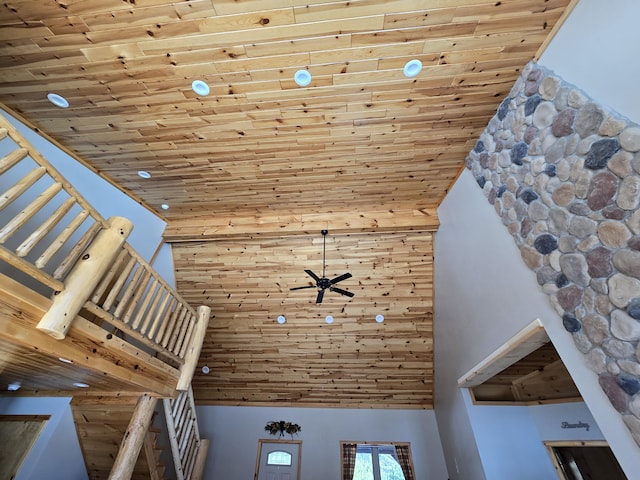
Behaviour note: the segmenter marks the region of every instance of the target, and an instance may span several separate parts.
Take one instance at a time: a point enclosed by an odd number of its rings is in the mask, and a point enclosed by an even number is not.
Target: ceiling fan
[[[323,264],[322,277],[318,277],[314,272],[308,269],[304,271],[317,283],[314,285],[309,285],[298,287],[290,288],[291,291],[295,290],[311,288],[317,288],[318,292],[316,300],[318,304],[322,302],[324,296],[325,290],[333,291],[345,296],[353,297],[354,293],[336,287],[335,284],[352,277],[351,273],[345,273],[329,280],[325,275],[326,234],[328,234],[328,230],[322,230],[321,233],[323,236]]]

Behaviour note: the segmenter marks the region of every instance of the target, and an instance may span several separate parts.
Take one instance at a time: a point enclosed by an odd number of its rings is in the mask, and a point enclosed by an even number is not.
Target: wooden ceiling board
[[[432,401],[432,232],[438,227],[435,210],[463,167],[465,158],[526,63],[538,55],[576,0],[388,0],[316,0],[311,3],[295,0],[11,0],[0,6],[0,102],[119,188],[167,220],[166,239],[174,243],[178,289],[194,305],[209,304],[215,313],[202,357],[220,372],[206,377],[197,374],[194,386],[199,402],[236,404],[297,403],[331,406],[380,406],[430,408]],[[303,269],[319,267],[319,230],[330,228],[340,270],[352,271],[354,298],[328,298],[321,308],[313,303],[313,289],[289,293],[288,286],[307,281]],[[417,77],[405,78],[401,69],[411,59],[420,59],[425,66]],[[50,91],[65,96],[71,105],[66,109],[55,108],[45,97]],[[314,76],[308,87],[297,87],[292,75],[303,68]],[[322,323],[327,305],[336,307],[340,320],[329,326]],[[209,96],[198,96],[190,87],[197,78],[211,87]],[[279,311],[292,317],[283,329],[272,323]],[[382,326],[370,321],[380,308],[389,317]],[[145,181],[135,174],[144,169],[153,176]]]
[[[82,387],[74,386],[74,383],[83,383],[91,386],[91,390],[104,391],[121,390],[125,391],[132,390],[132,386],[124,382],[120,382],[107,377],[100,373],[77,365],[64,363],[56,357],[52,357],[32,349],[2,341],[0,345],[0,383],[5,387],[10,384],[19,384],[22,391],[48,393],[59,391],[81,391]]]
[[[84,394],[88,392],[137,392],[141,394],[150,390],[157,395],[171,395],[179,375],[178,371],[121,339],[118,334],[112,335],[90,321],[91,315],[84,310],[74,321],[63,341],[53,341],[49,335],[36,329],[36,325],[50,306],[51,300],[10,278],[0,274],[0,377],[0,384],[6,386],[12,383],[20,385],[20,394],[33,395]],[[78,386],[73,383],[85,384],[89,387]]]
[[[439,160],[430,152],[473,143],[524,64],[533,57],[567,6],[568,0],[522,0],[499,3],[479,0],[429,2],[428,8],[420,1],[271,2],[265,10],[263,2],[147,1],[67,2],[17,0],[0,7],[0,35],[7,43],[0,51],[0,100],[28,118],[110,179],[159,212],[161,202],[172,206],[164,215],[170,220],[190,214],[194,196],[201,200],[198,209],[214,208],[226,212],[255,209],[268,193],[258,191],[255,202],[235,202],[236,185],[210,187],[206,181],[216,177],[216,167],[241,154],[249,167],[260,147],[253,142],[264,139],[285,159],[305,162],[309,143],[322,160],[327,145],[348,165],[366,147],[371,162],[394,161],[398,171],[411,164]],[[433,137],[426,151],[407,143],[397,148],[413,152],[402,159],[383,149],[398,132],[410,131],[414,138],[428,134],[436,120],[432,113],[452,111],[457,103],[464,108],[451,117],[466,120],[451,129],[462,133],[454,138]],[[435,205],[459,171],[463,158],[450,165],[444,163],[433,177],[427,168],[421,178],[403,179],[403,190],[426,207]],[[340,179],[344,192],[323,200],[334,205],[348,201],[368,209],[372,199],[361,199],[357,186],[376,176],[356,165],[360,177]],[[352,109],[353,102],[362,103],[358,94],[369,94],[368,105],[385,92],[400,92],[382,111],[368,106],[383,127],[374,127],[366,110]],[[361,111],[361,115],[333,120],[324,105],[338,98],[343,111]],[[402,76],[402,66],[413,57],[424,61],[424,71],[411,80]],[[439,94],[424,97],[419,93],[436,79],[442,79],[454,98]],[[134,177],[139,160],[147,158],[153,178],[143,186]],[[66,97],[72,105],[65,111],[48,104],[44,95],[51,90]],[[298,203],[299,196],[283,195],[270,208],[286,210],[293,204],[307,209],[309,202]],[[299,88],[293,81],[294,71],[307,68],[314,76],[309,88]],[[164,194],[162,180],[170,162],[177,174],[171,181],[184,187]],[[199,98],[190,88],[191,80],[198,78],[210,82],[212,94]],[[302,183],[317,182],[322,189],[332,191],[335,178],[302,175]],[[290,178],[284,169],[275,191],[300,184],[300,177]],[[388,205],[403,201],[382,191],[376,204]],[[470,84],[480,88],[474,101],[459,96]],[[224,114],[216,109],[230,101],[239,107]],[[401,106],[409,102],[416,111],[403,116]],[[204,180],[198,184],[186,182],[191,172]],[[212,169],[193,170],[205,160]],[[433,195],[428,183],[433,181],[439,194]],[[252,110],[260,114],[260,121],[251,117]]]
[[[496,403],[517,403],[530,404],[581,401],[581,396],[569,373],[551,342],[547,342],[532,352],[482,383],[471,388],[472,394],[475,402]]]

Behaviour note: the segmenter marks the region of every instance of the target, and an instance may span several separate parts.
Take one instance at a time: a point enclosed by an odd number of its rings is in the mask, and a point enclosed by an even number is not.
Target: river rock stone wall
[[[583,353],[590,368],[597,373],[601,387],[630,430],[636,442],[640,443],[640,127],[589,98],[586,94],[539,65],[529,63],[466,159],[466,164],[516,242],[526,264],[535,272],[540,286],[548,295],[566,330],[572,334],[576,347]]]

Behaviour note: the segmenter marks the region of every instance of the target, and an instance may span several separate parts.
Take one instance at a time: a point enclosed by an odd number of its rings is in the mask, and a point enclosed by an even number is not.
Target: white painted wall
[[[592,98],[612,108],[635,122],[640,123],[640,97],[637,93],[638,78],[640,78],[640,60],[638,56],[638,47],[640,43],[640,29],[637,22],[640,17],[640,3],[636,0],[581,0],[541,57],[539,63],[551,69],[566,81],[574,84],[588,93]]]
[[[555,469],[544,445],[540,440],[538,430],[534,419],[529,412],[530,407],[518,406],[473,406],[468,390],[464,389],[463,395],[487,479],[506,480],[510,479],[529,480],[552,479],[556,477]]]
[[[555,479],[556,475],[554,467],[543,441],[590,440],[604,440],[604,437],[584,402],[531,406],[514,406],[474,405],[467,389],[463,389],[463,395],[487,478],[492,479],[511,479],[526,480]],[[570,429],[562,428],[563,422],[588,425],[588,429]]]
[[[480,479],[483,461],[486,475],[490,480],[514,477],[497,477],[487,471],[487,465],[502,462],[506,472],[511,458],[518,458],[515,453],[530,448],[530,442],[539,442],[540,438],[514,438],[508,443],[514,451],[497,450],[491,453],[501,460],[490,459],[491,452],[482,451],[482,455],[469,455],[468,450],[475,443],[473,429],[477,432],[480,427],[476,413],[468,415],[465,403],[458,400],[463,395],[455,386],[455,381],[534,319],[539,318],[573,378],[593,416],[626,473],[631,479],[640,469],[640,451],[620,417],[599,387],[596,375],[587,368],[582,355],[575,347],[571,335],[564,330],[561,320],[538,285],[533,272],[524,264],[514,241],[476,183],[471,173],[465,170],[438,209],[441,225],[435,237],[435,393],[436,416],[451,479]],[[519,467],[525,470],[533,467],[520,462]],[[492,428],[492,435],[501,430],[499,425]],[[461,473],[456,473],[454,458]]]
[[[43,429],[18,473],[15,480],[32,480],[36,479],[59,480],[84,480],[88,478],[77,435],[69,403],[71,399],[60,397],[50,398],[0,397],[0,415],[50,415],[51,417]],[[10,443],[10,439],[0,439],[2,448],[7,448]]]
[[[435,280],[434,304],[435,308],[434,331],[435,361],[435,410],[450,477],[454,479],[472,479],[493,478],[485,475],[462,392],[457,386],[457,379],[516,334],[520,330],[538,316],[541,308],[548,313],[551,307],[536,283],[534,274],[524,264],[513,240],[469,172],[465,170],[438,209],[440,227],[435,236],[434,270]],[[495,451],[494,455],[503,455],[508,463],[510,455],[503,451]]]
[[[175,288],[175,272],[171,247],[170,243],[163,243],[157,253],[154,262],[151,264],[154,269],[171,287]],[[196,309],[199,305],[191,305]]]
[[[197,411],[201,436],[212,441],[203,477],[212,480],[241,480],[253,478],[259,438],[276,438],[267,434],[263,429],[267,422],[283,420],[299,424],[302,428],[301,434],[293,438],[302,440],[302,480],[324,480],[340,478],[340,441],[386,441],[411,442],[416,479],[448,480],[434,412],[429,410],[326,409],[304,408],[198,406]]]
[[[588,408],[584,402],[576,403],[543,405],[527,407],[527,411],[536,425],[541,441],[547,441],[601,440],[605,439],[602,433]],[[588,425],[588,430],[584,428],[563,428],[562,426],[565,421],[571,424],[576,424],[580,423]]]

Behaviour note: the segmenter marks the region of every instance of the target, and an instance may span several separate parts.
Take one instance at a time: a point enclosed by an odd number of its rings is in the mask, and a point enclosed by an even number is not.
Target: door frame
[[[298,461],[297,476],[298,480],[300,480],[301,470],[302,440],[294,440],[272,439],[259,439],[257,456],[256,461],[254,476],[254,480],[258,480],[259,471],[261,455],[262,451],[262,446],[266,444],[298,444]]]
[[[0,473],[8,473],[9,478],[14,478],[19,474],[21,469],[50,419],[52,415],[22,414],[1,414],[0,421],[2,433],[7,434],[9,442],[13,438],[18,438],[19,440],[14,441],[12,447],[1,457]]]
[[[554,453],[553,447],[609,447],[607,440],[562,440],[558,441],[543,441],[558,476],[559,480],[566,480],[566,476],[563,474],[562,469]]]

